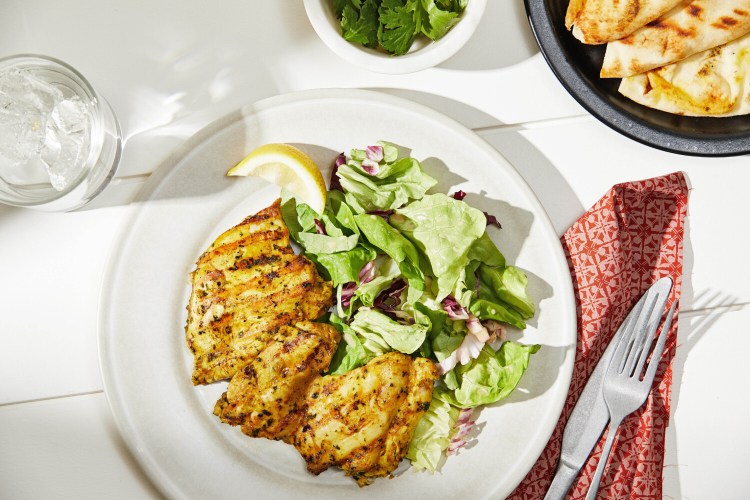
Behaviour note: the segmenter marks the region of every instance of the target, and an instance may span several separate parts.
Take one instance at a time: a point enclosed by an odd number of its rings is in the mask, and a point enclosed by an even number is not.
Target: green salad
[[[469,0],[332,0],[335,13],[340,22],[342,35],[348,41],[372,48],[379,48],[393,55],[402,55],[408,51],[417,37],[424,36],[433,41],[440,40],[458,21]]]
[[[330,366],[329,374],[344,374],[391,350],[436,361],[442,376],[433,391],[432,403],[416,428],[407,456],[415,467],[435,471],[444,454],[452,454],[466,442],[473,408],[502,400],[514,390],[539,345],[525,345],[504,339],[507,325],[523,330],[535,311],[526,291],[527,277],[519,268],[509,265],[488,234],[500,225],[493,216],[464,203],[462,190],[450,195],[430,192],[437,181],[425,173],[418,160],[400,155],[397,146],[381,142],[337,157],[323,214],[285,194],[282,201],[282,214],[293,240],[301,246],[323,276],[332,281],[336,296],[334,310],[324,319],[342,332],[342,340]]]

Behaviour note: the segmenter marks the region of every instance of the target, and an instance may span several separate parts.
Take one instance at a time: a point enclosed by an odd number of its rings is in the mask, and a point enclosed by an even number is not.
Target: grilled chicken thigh
[[[415,428],[431,401],[433,384],[438,377],[437,368],[433,362],[424,358],[415,358],[396,352],[389,352],[374,359],[365,365],[345,374],[320,377],[313,382],[307,394],[306,410],[293,444],[306,460],[308,469],[316,475],[332,466],[339,466],[362,487],[375,478],[385,476],[394,471],[406,454]]]
[[[188,306],[188,318],[186,328],[186,339],[195,361],[192,379],[194,384],[204,384],[231,377],[249,360],[257,355],[282,326],[305,320],[318,319],[332,304],[332,286],[319,276],[313,263],[301,255],[295,255],[290,245],[289,234],[280,213],[280,199],[273,205],[247,218],[243,222],[219,236],[199,259],[192,275],[192,290]]]
[[[305,402],[305,395],[312,381],[328,368],[341,336],[337,329],[327,324],[308,322],[299,322],[292,326],[282,326],[261,352],[233,376],[227,390],[216,404],[214,412],[224,422],[233,425],[240,425],[242,432],[253,437],[262,437],[290,442],[290,438],[298,428]]]

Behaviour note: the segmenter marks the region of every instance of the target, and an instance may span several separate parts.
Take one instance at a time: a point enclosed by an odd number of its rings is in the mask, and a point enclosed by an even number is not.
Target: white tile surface
[[[673,366],[672,415],[667,433],[664,479],[664,498],[692,500],[719,498],[729,500],[747,499],[750,483],[746,467],[750,461],[750,435],[747,431],[747,417],[750,405],[746,392],[738,392],[738,385],[745,386],[748,379],[746,358],[750,348],[748,329],[750,322],[750,308],[714,316],[698,316],[680,319],[679,344]]]
[[[121,207],[64,214],[47,214],[0,206],[0,274],[3,284],[0,288],[0,342],[3,346],[0,353],[0,404],[95,390],[101,390],[96,334],[98,301],[102,273],[116,235],[121,229],[124,211]]]
[[[0,407],[0,498],[34,500],[61,499],[91,500],[110,499],[157,499],[161,496],[139,467],[119,436],[104,395],[100,394]]]

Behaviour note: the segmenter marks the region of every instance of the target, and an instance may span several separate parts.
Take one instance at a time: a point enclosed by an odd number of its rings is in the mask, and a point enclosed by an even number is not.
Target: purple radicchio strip
[[[346,163],[346,157],[344,153],[342,153],[337,156],[333,166],[329,184],[329,188],[332,190],[336,190],[343,191],[338,174],[338,170],[340,166]]]
[[[391,283],[388,287],[380,292],[374,300],[373,305],[377,308],[393,317],[398,315],[392,314],[395,312],[395,308],[399,306],[401,302],[401,294],[406,287],[407,284],[405,280],[399,278]]]
[[[394,213],[394,210],[372,210],[374,211],[366,212],[371,215],[375,215],[380,217],[387,221],[388,221],[389,217]]]
[[[382,146],[376,146],[367,146],[365,151],[366,157],[362,162],[362,169],[370,175],[376,175],[380,170],[380,163],[383,159],[384,155]]]
[[[490,214],[487,212],[483,212],[486,218],[486,224],[487,226],[492,225],[496,226],[497,228],[502,229],[501,223],[498,220],[494,215]]]
[[[453,193],[452,197],[455,199],[459,201],[461,201],[465,198],[466,194],[467,193],[462,190],[460,190]]]
[[[384,158],[384,152],[383,147],[378,145],[372,146],[367,146],[366,151],[365,151],[367,159],[380,163]]]
[[[362,161],[361,165],[363,170],[367,173],[374,176],[379,172],[380,168],[378,163],[368,158]]]
[[[344,284],[342,288],[341,297],[341,306],[345,308],[350,306],[352,297],[353,297],[356,289],[356,282],[349,282]]]
[[[448,295],[443,299],[441,303],[444,311],[448,313],[449,318],[456,320],[465,320],[469,319],[469,313],[464,307],[460,305],[452,295]]]
[[[319,220],[317,219],[313,219],[316,229],[316,233],[319,234],[323,235],[327,235],[324,224]]]
[[[439,363],[438,367],[441,374],[445,374],[451,370],[459,363],[465,365],[478,357],[486,343],[495,339],[493,337],[476,316],[471,313],[466,313],[467,317],[466,322],[468,333],[464,338],[462,342],[457,349],[452,352],[449,356]]]
[[[473,413],[473,409],[461,409],[456,423],[454,427],[454,432],[447,450],[447,455],[454,455],[469,442],[469,435],[476,421],[471,420]]]
[[[463,365],[478,357],[482,350],[485,344],[485,342],[479,340],[475,335],[467,334],[464,338],[460,346],[446,358],[438,364],[438,367],[440,374],[444,375],[455,367],[459,362]]]
[[[363,267],[360,271],[358,276],[361,284],[365,284],[373,280],[375,276],[375,270],[374,261],[371,261],[366,264]]]

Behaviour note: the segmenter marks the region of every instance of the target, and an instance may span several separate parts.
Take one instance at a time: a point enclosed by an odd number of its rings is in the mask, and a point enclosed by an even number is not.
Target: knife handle
[[[567,493],[578,474],[579,469],[568,466],[561,460],[560,461],[556,473],[544,499],[545,500],[560,500],[564,499]]]

